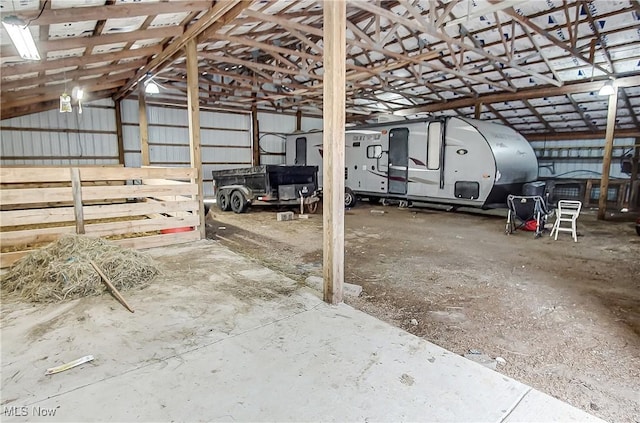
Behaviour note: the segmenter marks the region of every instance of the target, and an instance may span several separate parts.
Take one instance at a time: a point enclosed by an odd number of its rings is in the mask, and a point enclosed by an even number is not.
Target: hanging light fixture
[[[14,15],[10,15],[2,19],[2,23],[13,43],[20,57],[26,60],[40,60],[40,56],[37,49],[32,35],[26,23],[21,19]]]
[[[613,81],[607,81],[600,89],[598,93],[598,95],[603,96],[609,96],[614,94],[615,90],[614,84]]]
[[[151,81],[150,81],[146,83],[145,88],[145,93],[150,94],[157,94],[159,93],[159,89],[158,85]]]

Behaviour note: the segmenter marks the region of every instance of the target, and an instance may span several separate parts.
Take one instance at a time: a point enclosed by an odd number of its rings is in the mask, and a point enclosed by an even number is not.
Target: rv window
[[[431,170],[435,170],[439,169],[440,165],[441,134],[442,124],[441,122],[430,122],[428,129],[428,137],[427,160],[427,169]]]
[[[367,147],[367,158],[373,159],[373,158],[377,159],[381,158],[382,154],[382,146],[380,145],[371,145]]]

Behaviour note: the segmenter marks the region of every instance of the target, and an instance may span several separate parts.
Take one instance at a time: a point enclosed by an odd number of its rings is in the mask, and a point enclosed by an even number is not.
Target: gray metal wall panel
[[[113,103],[109,101],[97,103],[87,103],[83,109],[83,113],[79,115],[77,106],[72,113],[60,113],[54,110],[3,120],[1,124],[3,128],[21,128],[21,130],[2,130],[0,148],[3,165],[58,165],[81,164],[85,165],[118,164],[117,143],[114,108],[106,107]]]
[[[602,149],[588,150],[584,147],[602,147],[606,144],[604,139],[586,140],[538,141],[529,142],[537,153],[546,147],[548,155],[551,151],[556,151],[561,158],[556,160],[550,159],[539,160],[539,176],[546,177],[578,179],[591,178],[600,178],[602,173],[602,160],[589,159],[591,157],[601,159],[603,153]],[[629,146],[634,144],[634,138],[614,139],[614,156],[610,170],[610,177],[628,179],[629,175],[622,173],[620,163],[615,157],[628,150],[628,149],[615,146]],[[566,148],[566,150],[556,150],[559,148]],[[563,157],[572,157],[567,160]]]

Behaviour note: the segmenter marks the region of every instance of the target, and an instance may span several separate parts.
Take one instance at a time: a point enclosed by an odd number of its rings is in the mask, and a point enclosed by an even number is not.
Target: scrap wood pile
[[[88,296],[100,295],[106,291],[99,273],[92,263],[96,264],[116,288],[123,291],[148,284],[159,272],[154,260],[148,256],[132,249],[123,248],[102,239],[78,235],[67,235],[43,248],[34,251],[17,261],[1,279],[2,289],[5,293],[14,293],[24,300],[35,302],[56,302]]]

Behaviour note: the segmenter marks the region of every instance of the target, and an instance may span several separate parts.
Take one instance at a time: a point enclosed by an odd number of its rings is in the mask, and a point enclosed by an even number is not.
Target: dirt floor
[[[537,240],[530,231],[505,235],[505,218],[502,212],[449,212],[441,209],[386,206],[359,203],[355,208],[345,211],[345,281],[363,286],[363,293],[357,298],[344,298],[348,303],[462,356],[471,350],[507,360],[496,367],[498,371],[609,421],[640,422],[640,398],[638,392],[640,377],[640,238],[635,233],[632,215],[609,216],[609,222],[597,221],[593,210],[583,211],[578,222],[579,241],[575,244],[568,233],[561,233],[556,242],[546,234]],[[322,276],[322,216],[318,214],[306,219],[276,222],[276,210],[254,208],[245,214],[223,213],[214,207],[207,218],[208,236],[298,281],[303,281],[309,276]]]

